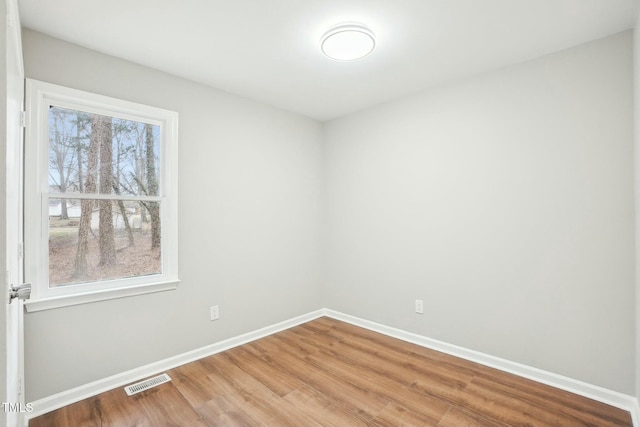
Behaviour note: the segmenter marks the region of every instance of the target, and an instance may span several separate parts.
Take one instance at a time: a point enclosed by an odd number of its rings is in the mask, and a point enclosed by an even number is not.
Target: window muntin
[[[25,175],[26,194],[25,211],[28,220],[26,231],[26,272],[35,285],[34,301],[99,292],[104,298],[105,292],[177,281],[177,120],[177,113],[75,90],[28,79],[29,120]]]

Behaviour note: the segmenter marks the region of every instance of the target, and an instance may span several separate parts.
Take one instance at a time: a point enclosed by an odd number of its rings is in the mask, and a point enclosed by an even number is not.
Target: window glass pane
[[[149,196],[159,196],[160,148],[160,126],[53,106],[49,110],[49,177],[48,184],[50,193],[89,193]]]
[[[51,287],[156,274],[162,273],[161,260],[160,215],[159,203],[86,199],[78,200],[51,199],[49,205],[49,283]],[[62,217],[62,211],[66,212],[67,218]]]

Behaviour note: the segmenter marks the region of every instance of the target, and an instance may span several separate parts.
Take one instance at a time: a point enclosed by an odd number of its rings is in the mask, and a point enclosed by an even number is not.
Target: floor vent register
[[[134,395],[135,394],[149,389],[164,383],[171,381],[171,378],[165,373],[157,376],[125,387],[124,388],[128,396]]]

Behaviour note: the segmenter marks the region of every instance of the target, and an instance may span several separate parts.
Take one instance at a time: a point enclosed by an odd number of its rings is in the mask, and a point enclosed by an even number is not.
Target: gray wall
[[[328,123],[325,128],[325,164],[327,231],[327,299],[330,308],[633,395],[635,384],[633,124],[632,119],[632,37],[629,31],[599,41],[397,101]],[[424,315],[414,313],[414,299],[424,299]]]
[[[27,314],[25,320],[27,401],[41,398],[73,387],[269,325],[323,307],[319,293],[321,283],[320,244],[321,212],[321,124],[310,120],[52,38],[26,29],[23,34],[25,68],[27,77],[163,108],[179,111],[179,254],[181,283],[178,290]],[[210,322],[208,308],[216,303],[220,306],[221,320]]]

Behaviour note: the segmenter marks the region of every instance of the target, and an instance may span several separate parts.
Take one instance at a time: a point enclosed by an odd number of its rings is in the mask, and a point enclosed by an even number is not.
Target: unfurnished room
[[[78,426],[640,426],[640,142],[640,0],[3,0],[3,80],[0,221],[1,266],[6,294],[2,310],[2,425],[26,427]]]

